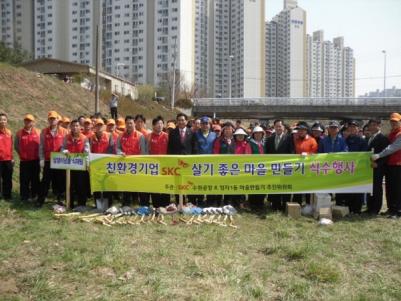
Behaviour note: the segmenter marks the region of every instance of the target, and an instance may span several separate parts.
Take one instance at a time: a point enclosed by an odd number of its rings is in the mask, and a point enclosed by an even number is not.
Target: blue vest
[[[195,138],[197,146],[197,153],[200,154],[213,154],[213,149],[214,141],[216,140],[217,136],[215,132],[210,131],[207,137],[205,137],[201,131],[202,130],[200,130],[195,133]]]

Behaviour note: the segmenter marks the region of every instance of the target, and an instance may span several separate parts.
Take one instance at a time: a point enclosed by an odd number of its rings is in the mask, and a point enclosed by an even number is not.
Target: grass
[[[239,229],[205,225],[198,226],[168,225],[117,226],[110,228],[98,225],[54,219],[48,207],[38,210],[0,201],[0,300],[247,300],[401,300],[401,220],[351,218],[342,220],[329,227],[321,227],[312,219],[304,218],[293,220],[274,213],[270,213],[264,218],[246,212],[235,218]]]

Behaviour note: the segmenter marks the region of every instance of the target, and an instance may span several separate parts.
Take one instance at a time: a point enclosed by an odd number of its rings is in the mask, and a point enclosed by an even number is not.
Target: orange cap
[[[48,119],[50,118],[54,118],[58,119],[59,118],[59,114],[55,111],[49,111],[48,114]]]
[[[96,125],[104,125],[104,121],[100,118],[96,120]]]
[[[31,114],[27,114],[24,116],[24,120],[36,121],[35,120],[35,119],[33,115]]]
[[[401,114],[397,113],[392,113],[390,116],[390,121],[397,121],[397,122],[401,121]]]
[[[62,120],[63,123],[69,123],[72,121],[67,117],[63,117]]]
[[[87,123],[92,123],[92,120],[89,118],[85,118],[84,123],[84,124]]]
[[[172,128],[170,129],[175,129],[176,127],[176,125],[172,122],[168,122],[167,125],[167,129]]]
[[[108,119],[107,121],[107,125],[115,125],[116,124],[114,119]]]

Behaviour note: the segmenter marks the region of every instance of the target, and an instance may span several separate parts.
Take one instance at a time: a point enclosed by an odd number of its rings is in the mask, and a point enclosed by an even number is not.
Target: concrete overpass
[[[193,99],[193,105],[192,114],[195,116],[207,115],[230,119],[271,119],[275,118],[314,119],[347,119],[351,118],[360,119],[367,119],[375,117],[384,119],[389,117],[390,113],[395,112],[401,112],[401,98],[395,98],[391,97],[383,98],[360,97],[358,98],[233,98],[229,99],[217,98],[213,98]]]

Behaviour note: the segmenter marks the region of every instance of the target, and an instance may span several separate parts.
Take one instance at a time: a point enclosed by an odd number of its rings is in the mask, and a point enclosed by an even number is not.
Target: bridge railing
[[[209,106],[337,106],[376,106],[380,107],[387,106],[401,106],[401,97],[370,97],[348,98],[332,98],[328,97],[318,98],[309,98],[305,97],[297,98],[284,98],[280,97],[272,98],[263,97],[261,98],[196,98],[192,99],[194,107]]]

